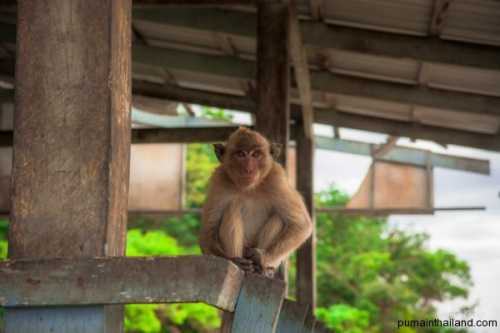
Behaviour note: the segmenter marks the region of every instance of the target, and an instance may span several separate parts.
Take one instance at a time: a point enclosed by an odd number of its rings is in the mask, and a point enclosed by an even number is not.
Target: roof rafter
[[[411,58],[421,61],[443,63],[489,69],[500,70],[500,63],[498,59],[498,47],[480,45],[448,41],[435,37],[418,37],[330,25],[315,21],[301,21],[300,24],[305,45],[323,48],[339,49],[397,58]],[[173,10],[158,10],[134,9],[134,20],[139,20],[180,27],[193,30],[207,30],[250,38],[255,38],[256,26],[256,17],[254,13],[204,8],[177,8]]]
[[[302,109],[303,129],[307,138],[312,138],[313,114],[313,102],[311,84],[311,80],[306,52],[303,44],[295,1],[290,1],[288,8],[289,12],[290,40],[290,53],[294,67],[295,79],[301,101]]]
[[[312,89],[318,92],[340,94],[389,101],[402,104],[422,106],[480,114],[500,116],[500,98],[425,88],[416,86],[362,79],[332,74],[327,72],[311,72],[311,79]],[[136,45],[133,49],[133,63],[142,64],[159,67],[169,71],[184,71],[250,81],[254,80],[256,67],[254,62],[229,56],[220,56],[208,55],[162,48],[140,46]]]

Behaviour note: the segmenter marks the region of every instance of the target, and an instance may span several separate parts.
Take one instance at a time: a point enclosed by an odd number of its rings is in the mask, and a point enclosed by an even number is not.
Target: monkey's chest
[[[243,221],[244,230],[245,238],[245,246],[254,246],[257,240],[260,231],[268,220],[270,216],[271,208],[268,204],[262,200],[253,199],[255,200],[247,200],[242,206],[241,213],[241,217]]]

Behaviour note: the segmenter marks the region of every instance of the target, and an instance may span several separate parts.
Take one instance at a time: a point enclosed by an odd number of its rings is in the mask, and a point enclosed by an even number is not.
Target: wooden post
[[[243,281],[242,287],[240,292],[234,313],[234,319],[231,331],[233,333],[265,332],[274,333],[276,328],[286,290],[286,286],[284,282],[277,279],[270,279],[254,274],[248,274]]]
[[[257,75],[258,104],[256,115],[256,129],[272,141],[283,145],[280,161],[286,168],[286,159],[289,136],[289,120],[290,116],[289,101],[290,72],[288,38],[289,33],[288,6],[279,1],[265,0],[259,0],[258,7]]]
[[[124,255],[126,230],[130,140],[131,60],[131,0],[70,0],[38,1],[18,0],[16,84],[16,104],[14,130],[13,194],[9,250],[10,259],[29,258],[116,256]],[[92,307],[7,309],[6,318],[6,333],[87,333],[122,332],[123,312],[121,306],[96,306]],[[72,293],[61,288],[60,293]]]
[[[258,102],[256,116],[256,129],[272,141],[282,145],[282,152],[279,161],[286,169],[287,163],[287,152],[289,137],[289,120],[290,116],[289,99],[290,75],[289,52],[289,17],[288,6],[281,1],[265,0],[258,0],[257,42],[257,98]],[[287,280],[286,262],[281,265],[279,275],[283,280]]]
[[[286,299],[283,302],[281,309],[278,323],[276,333],[302,333],[311,332],[306,330],[305,325],[306,316],[308,315],[309,311],[308,306]]]
[[[315,231],[316,227],[314,226],[312,235],[299,249],[297,253],[297,272],[296,283],[297,289],[296,294],[298,302],[310,305],[310,312],[314,313],[316,302],[316,279],[315,275],[316,263],[316,246]],[[305,135],[303,129],[297,129],[297,188],[303,197],[314,224],[315,224],[314,207],[314,179],[313,175],[314,167],[314,137],[308,138]],[[301,122],[298,127],[302,126]]]

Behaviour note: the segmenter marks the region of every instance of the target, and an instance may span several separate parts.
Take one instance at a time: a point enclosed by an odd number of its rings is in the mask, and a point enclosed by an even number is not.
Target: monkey
[[[199,240],[202,253],[223,257],[233,262],[245,272],[262,274],[272,277],[280,263],[310,237],[313,227],[311,219],[301,196],[289,183],[284,169],[276,160],[279,156],[281,148],[279,144],[271,143],[261,134],[247,128],[241,127],[230,135],[226,143],[214,145],[215,154],[220,163],[211,176],[206,200],[202,210],[202,223]]]

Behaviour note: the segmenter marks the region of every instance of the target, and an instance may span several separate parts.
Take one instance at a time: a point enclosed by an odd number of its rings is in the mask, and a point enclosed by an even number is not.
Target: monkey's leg
[[[243,258],[244,244],[244,227],[239,208],[236,204],[231,204],[224,215],[219,230],[219,240],[225,256],[245,271],[253,271],[253,261]],[[223,333],[231,333],[232,324],[234,319],[234,313],[228,312],[222,312],[222,324],[220,332]]]
[[[253,261],[243,258],[244,242],[244,228],[240,213],[240,209],[239,205],[233,203],[228,208],[223,217],[219,230],[219,242],[224,252],[224,256],[228,259],[232,261],[242,269],[248,272],[252,272],[254,269]]]
[[[259,233],[256,247],[260,249],[268,249],[277,239],[284,227],[284,223],[282,221],[277,215],[272,215],[263,227]]]
[[[282,221],[277,215],[273,215],[266,223],[262,228],[259,233],[255,249],[246,249],[245,257],[252,259],[254,262],[254,264],[258,264],[259,260],[257,257],[259,256],[259,252],[267,250],[270,247],[279,239],[279,236],[282,231],[284,227],[284,223]],[[277,267],[279,266],[280,262],[273,263],[267,263],[266,267],[259,267],[260,272],[269,277],[273,277]]]

